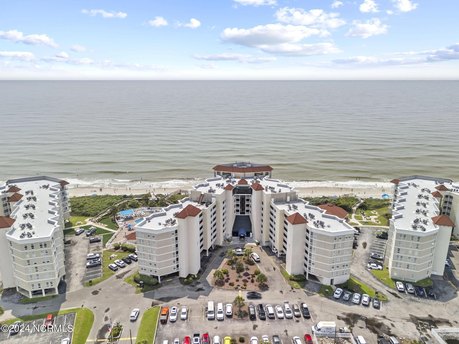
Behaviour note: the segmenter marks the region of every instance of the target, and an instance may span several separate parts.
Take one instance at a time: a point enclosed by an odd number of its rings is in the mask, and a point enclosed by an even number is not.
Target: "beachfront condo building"
[[[59,283],[65,276],[64,253],[64,221],[69,218],[70,209],[66,187],[68,182],[50,177],[31,177],[9,180],[0,187],[0,269],[3,288],[15,288],[20,293],[28,297],[42,296],[57,294]]]
[[[451,180],[421,176],[411,176],[392,180],[395,186],[390,224],[387,252],[389,269],[391,278],[404,281],[415,282],[428,278],[432,275],[443,275],[448,252],[449,244],[455,223],[452,218],[457,222],[459,213],[459,186],[455,186]],[[455,234],[458,235],[456,227]]]
[[[285,266],[288,273],[294,275],[302,275],[328,285],[339,284],[348,280],[352,255],[352,247],[355,229],[346,222],[347,213],[341,208],[329,205],[321,207],[312,206],[298,197],[297,193],[292,187],[271,177],[271,166],[246,163],[236,163],[214,166],[214,176],[193,187],[188,198],[152,214],[136,225],[136,240],[140,273],[157,277],[178,273],[180,277],[196,274],[201,270],[201,262],[216,246],[220,246],[234,237],[250,237],[265,247],[269,247],[275,254],[285,259]]]

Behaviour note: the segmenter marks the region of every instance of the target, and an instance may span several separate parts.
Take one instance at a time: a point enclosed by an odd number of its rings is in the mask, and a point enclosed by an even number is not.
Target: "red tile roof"
[[[330,204],[325,204],[319,205],[320,208],[326,211],[327,214],[333,215],[343,219],[347,217],[348,216],[348,212],[342,208],[333,204],[332,204],[328,203]]]
[[[136,241],[136,232],[134,231],[129,233],[128,233],[125,238],[129,241]]]
[[[64,180],[61,180],[60,183],[61,187],[64,187],[70,183]]]
[[[238,185],[248,185],[248,183],[246,179],[241,179],[238,181]]]
[[[392,183],[398,185],[400,182],[400,180],[398,179],[394,179],[390,181]]]
[[[21,191],[21,189],[14,185],[12,185],[12,187],[11,185],[7,191],[9,193],[13,193]]]
[[[14,193],[12,196],[8,197],[8,202],[16,202],[20,200],[23,196],[23,195],[18,193]]]
[[[432,217],[433,223],[442,226],[447,226],[452,227],[454,226],[454,222],[451,220],[449,216],[445,215],[437,215],[439,216]]]
[[[438,191],[434,191],[433,193],[432,191],[432,196],[437,198],[441,198],[442,196],[442,194]]]
[[[297,212],[287,217],[287,221],[294,225],[299,224],[303,224],[307,223],[306,219],[300,214]]]
[[[435,187],[435,188],[440,191],[449,191],[449,189],[444,185],[442,184]]]
[[[234,188],[235,187],[230,184],[227,184],[224,188],[225,190],[232,191]]]
[[[251,173],[260,172],[272,171],[273,169],[272,167],[268,165],[244,167],[240,166],[233,166],[217,165],[213,167],[213,170],[219,172],[233,172],[231,173],[240,172],[247,172]]]
[[[262,191],[264,190],[263,186],[259,183],[253,183],[251,186],[254,191]]]
[[[14,224],[15,220],[16,219],[9,218],[11,217],[0,216],[0,228],[7,228],[11,227]]]
[[[201,210],[195,206],[191,204],[189,204],[181,211],[176,215],[177,218],[184,219],[188,217],[189,216],[195,217],[196,216],[201,212]]]

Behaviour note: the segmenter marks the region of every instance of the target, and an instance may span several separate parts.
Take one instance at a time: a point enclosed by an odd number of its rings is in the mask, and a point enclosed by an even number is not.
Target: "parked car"
[[[219,321],[223,321],[224,319],[224,310],[223,303],[218,303],[217,306],[216,319]]]
[[[343,289],[341,288],[337,288],[334,293],[333,296],[336,299],[340,299],[343,293]]]
[[[99,266],[101,265],[101,260],[99,259],[93,259],[95,260],[91,260],[87,261],[86,266],[86,268],[89,268]]]
[[[398,281],[396,283],[396,289],[400,292],[405,292],[405,287],[403,283],[404,282]]]
[[[165,306],[162,306],[160,312],[160,323],[163,324],[167,324],[169,313],[169,307]]]
[[[295,336],[292,338],[292,344],[303,344],[300,338],[301,337]]]
[[[352,298],[352,302],[355,304],[360,304],[361,299],[361,295],[358,293],[354,293]]]
[[[383,266],[374,262],[369,262],[367,265],[368,270],[369,269],[376,270],[383,270]]]
[[[200,338],[200,334],[199,333],[195,333],[194,335],[193,333],[193,344],[201,344]]]
[[[137,262],[138,260],[138,259],[137,255],[131,253],[131,254],[128,255],[129,258],[133,261]]]
[[[384,260],[384,259],[383,255],[376,253],[372,253],[371,252],[370,257],[377,260]]]
[[[371,299],[369,295],[367,294],[363,294],[362,297],[362,305],[367,306],[371,305],[370,304]]]
[[[284,312],[281,306],[280,305],[276,305],[275,308],[276,313],[276,317],[279,319],[284,319]]]
[[[259,255],[256,253],[251,253],[250,258],[255,262],[259,262],[261,261]]]
[[[234,254],[237,256],[243,256],[244,254],[244,249],[242,248],[237,248],[233,250]]]
[[[383,231],[383,232],[378,233],[376,237],[380,239],[388,240],[386,239],[388,239],[388,233],[387,231]]]
[[[288,319],[292,319],[293,317],[293,312],[288,302],[284,302],[284,310],[285,318]]]
[[[301,303],[300,307],[302,312],[302,314],[305,319],[309,319],[311,317],[310,314],[308,307],[306,303]]]
[[[256,320],[256,313],[255,306],[253,304],[249,304],[248,308],[249,314],[249,319],[252,320]]]
[[[137,308],[136,308],[132,310],[130,316],[130,321],[135,321],[137,320],[140,313],[140,310]]]
[[[233,315],[233,307],[231,303],[227,303],[229,304],[226,304],[225,309],[225,313],[227,317],[231,318]]]
[[[263,304],[258,304],[256,308],[257,308],[258,314],[258,318],[261,320],[266,320],[266,314]]]
[[[312,338],[310,334],[305,334],[304,337],[305,344],[313,344]]]
[[[450,268],[451,266],[451,265],[448,259],[446,259],[445,264],[446,267]]]
[[[113,262],[119,267],[122,268],[126,267],[126,265],[122,260],[118,259]]]
[[[187,320],[188,312],[188,310],[186,306],[182,306],[180,316],[181,320]]]
[[[415,286],[415,292],[417,296],[421,297],[425,297],[425,295],[424,288],[419,286]]]
[[[428,287],[427,289],[426,287],[426,292],[427,296],[431,298],[436,299],[436,295],[435,294],[432,287]]]
[[[118,266],[117,265],[112,263],[113,264],[109,264],[108,267],[109,269],[113,271],[117,271],[118,270]]]
[[[101,242],[101,240],[100,236],[96,236],[98,237],[92,237],[89,239],[89,243],[96,243]]]
[[[178,317],[178,308],[175,306],[174,306],[170,308],[169,319],[170,322],[176,322],[176,321]]]
[[[266,306],[266,310],[267,316],[269,319],[275,319],[275,313],[274,308],[271,304],[267,304]]]
[[[221,341],[219,336],[217,335],[213,337],[213,339],[212,344],[221,344]]]
[[[185,336],[183,342],[181,343],[186,344],[191,344],[191,338],[189,336]]]
[[[74,231],[76,236],[78,236],[82,234],[82,232],[83,234],[85,230],[82,228],[79,227],[74,230],[76,231]]]
[[[92,236],[93,235],[94,235],[97,230],[97,228],[95,227],[90,227],[90,228],[86,230],[85,235],[88,237]]]
[[[63,338],[61,341],[61,344],[70,344],[71,342],[71,341],[70,337],[65,337],[67,338]]]
[[[210,344],[210,338],[208,333],[204,333],[202,336],[201,341],[202,344]]]
[[[262,335],[261,339],[262,337],[261,343],[265,344],[269,344],[270,343],[269,338],[269,336],[267,335]]]
[[[180,342],[179,338],[175,337],[177,338],[174,338],[173,343],[174,344],[180,344]]]
[[[252,291],[247,293],[247,299],[261,299],[262,297],[262,295],[261,294],[257,292]]]
[[[132,264],[132,260],[128,257],[124,257],[123,259],[122,257],[122,261],[127,264],[129,265]]]
[[[225,338],[224,336],[224,344],[231,344],[231,342],[232,338],[230,336],[226,336]]]
[[[256,336],[252,336],[250,339],[250,344],[258,344],[258,338]]]
[[[98,253],[89,253],[88,255],[87,253],[87,258],[85,259],[89,260],[100,259],[100,254]]]
[[[282,342],[279,336],[277,335],[273,335],[272,338],[272,344],[282,344]]]
[[[21,330],[22,326],[23,326],[21,321],[17,321],[13,323],[9,330],[9,333],[11,335],[9,336],[18,334]]]
[[[344,290],[343,296],[343,300],[345,301],[349,301],[351,297],[352,293],[346,290],[345,292]]]
[[[373,308],[378,309],[380,309],[380,301],[376,298],[374,298],[373,301]]]
[[[298,305],[297,304],[293,304],[293,313],[296,318],[297,318],[301,317],[301,313]]]
[[[415,293],[415,289],[413,285],[411,283],[407,283],[405,284],[406,290],[407,292],[411,294],[414,294]]]
[[[45,319],[43,325],[46,327],[44,328],[49,328],[53,326],[54,322],[54,315],[52,314],[48,314]]]

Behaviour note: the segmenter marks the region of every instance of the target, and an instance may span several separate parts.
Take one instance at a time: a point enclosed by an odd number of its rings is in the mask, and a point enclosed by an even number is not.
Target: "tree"
[[[267,280],[267,278],[265,274],[261,273],[259,273],[256,278],[256,280],[259,284],[260,287],[264,286],[266,284]]]
[[[238,295],[234,300],[233,303],[238,309],[238,316],[241,317],[242,313],[242,306],[243,308],[245,304],[245,300],[242,296]]]
[[[234,258],[235,254],[233,249],[228,249],[226,253],[227,257],[231,259]]]
[[[251,248],[246,248],[244,251],[244,255],[245,257],[249,257],[250,255],[253,251]]]
[[[238,261],[236,264],[236,271],[237,273],[241,273],[245,271],[244,264],[242,262]]]
[[[222,283],[224,280],[224,276],[223,272],[219,269],[215,270],[215,271],[213,275],[217,284],[222,284]]]

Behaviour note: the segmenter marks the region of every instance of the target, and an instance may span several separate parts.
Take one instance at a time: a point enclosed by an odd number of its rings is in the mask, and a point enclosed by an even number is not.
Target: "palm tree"
[[[234,299],[233,303],[237,308],[238,306],[238,315],[241,319],[242,312],[242,308],[245,304],[245,299],[240,295],[239,295]]]
[[[249,257],[250,255],[253,251],[251,248],[246,248],[244,251],[244,255],[245,257]]]
[[[220,269],[216,269],[213,275],[213,276],[215,279],[217,283],[221,283],[224,279],[224,275],[222,271]]]
[[[267,280],[267,276],[265,274],[261,273],[257,275],[256,280],[259,284],[260,287],[264,286],[266,284]]]

